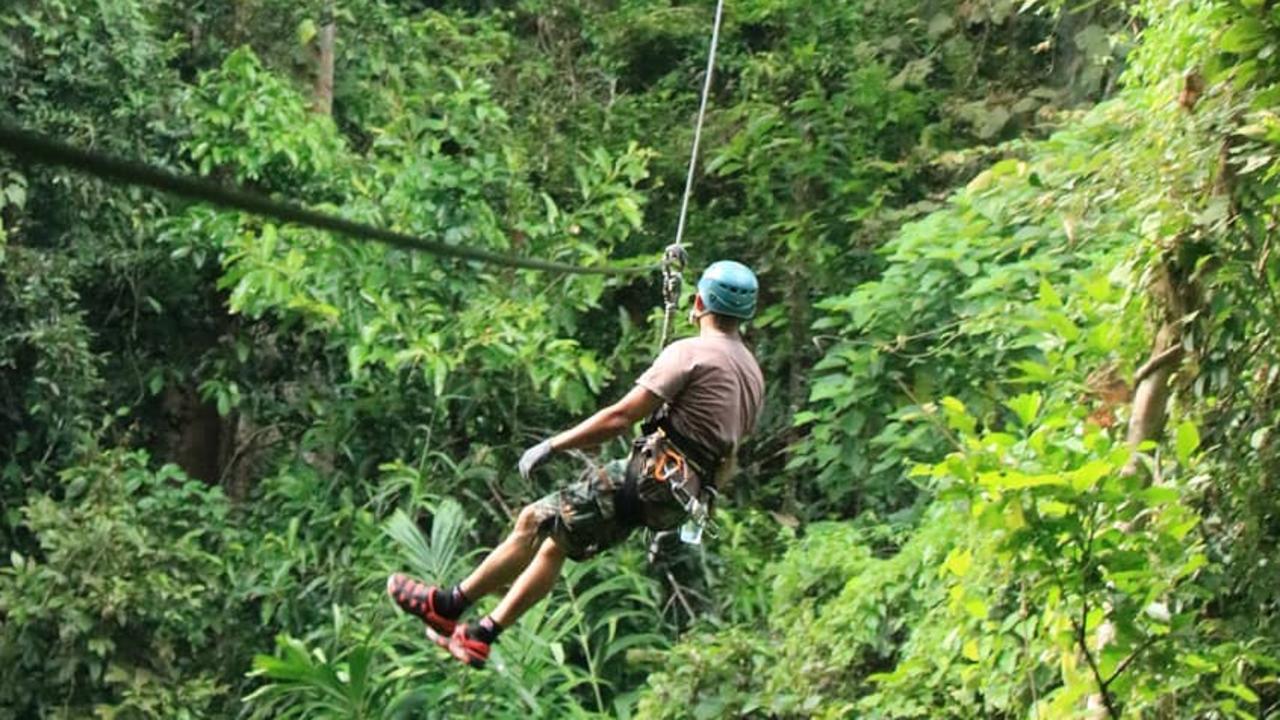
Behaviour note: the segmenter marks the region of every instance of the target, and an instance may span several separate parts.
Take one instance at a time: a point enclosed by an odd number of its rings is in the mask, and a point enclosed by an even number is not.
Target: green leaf
[[[930,39],[936,39],[949,32],[955,27],[955,22],[952,16],[944,12],[938,12],[930,20],[927,27],[927,33]]]
[[[1069,474],[1072,487],[1079,492],[1083,492],[1093,487],[1097,482],[1111,473],[1114,468],[1104,460],[1093,460]]]
[[[1195,653],[1187,653],[1179,658],[1180,662],[1197,672],[1205,673],[1218,671],[1219,667],[1215,662],[1200,655]]]
[[[632,198],[628,197],[620,197],[615,202],[616,206],[625,219],[631,224],[633,228],[639,229],[643,223],[642,215],[638,206]]]
[[[1046,365],[1032,360],[1022,360],[1014,363],[1014,367],[1022,371],[1023,375],[1017,378],[1018,382],[1031,383],[1048,382],[1054,379],[1053,369]]]
[[[1020,394],[1005,404],[1014,411],[1023,426],[1028,426],[1035,420],[1042,403],[1042,396],[1037,392]]]
[[[16,183],[6,187],[5,194],[10,204],[20,208],[25,205],[26,197],[26,190],[24,186]]]
[[[448,363],[441,356],[436,356],[431,360],[432,370],[432,384],[434,393],[438,397],[442,397],[445,393],[446,383],[449,371]]]
[[[792,427],[800,427],[820,419],[820,417],[817,413],[810,411],[801,411],[795,415],[792,421]]]
[[[318,35],[318,29],[316,23],[311,19],[305,19],[298,25],[297,32],[297,38],[300,45],[308,45]]]
[[[988,614],[988,608],[985,602],[978,598],[970,598],[965,601],[964,606],[967,613],[973,618],[979,620],[983,620],[987,618]]]
[[[1063,304],[1062,298],[1047,279],[1042,279],[1039,288],[1039,299],[1042,306],[1048,308],[1060,308]]]
[[[848,391],[847,383],[849,376],[842,374],[835,374],[822,377],[811,386],[809,400],[813,402],[835,398],[844,394]]]
[[[1254,18],[1243,18],[1225,32],[1220,39],[1220,46],[1223,51],[1238,54],[1248,54],[1260,49],[1267,39],[1267,29],[1261,22]]]
[[[1175,435],[1175,451],[1179,463],[1185,464],[1200,445],[1200,435],[1195,425],[1190,421],[1185,421],[1178,426]]]
[[[1222,683],[1217,686],[1217,689],[1234,695],[1243,700],[1250,703],[1258,703],[1260,699],[1256,693],[1246,686],[1242,684],[1232,684]]]
[[[1019,530],[1027,526],[1027,524],[1021,503],[1016,497],[1012,501],[1007,504],[1002,513],[1002,517],[1006,528],[1013,531]]]
[[[1145,489],[1138,493],[1138,497],[1142,499],[1148,506],[1162,505],[1176,502],[1180,497],[1179,492],[1175,489],[1167,487],[1154,486]]]
[[[968,573],[972,565],[973,558],[971,553],[966,549],[956,548],[951,551],[944,562],[944,569],[949,572],[958,577],[963,577]]]

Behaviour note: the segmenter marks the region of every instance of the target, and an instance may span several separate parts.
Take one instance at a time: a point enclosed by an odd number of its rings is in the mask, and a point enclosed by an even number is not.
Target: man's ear
[[[705,306],[702,298],[700,293],[695,294],[695,298],[693,307],[695,311],[700,314],[705,311]]]

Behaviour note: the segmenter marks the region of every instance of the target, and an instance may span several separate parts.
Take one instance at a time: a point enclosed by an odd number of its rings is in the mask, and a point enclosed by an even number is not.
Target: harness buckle
[[[673,477],[683,479],[687,470],[687,465],[684,456],[677,452],[664,447],[660,455],[655,459],[653,473],[655,480],[661,483],[666,483]]]

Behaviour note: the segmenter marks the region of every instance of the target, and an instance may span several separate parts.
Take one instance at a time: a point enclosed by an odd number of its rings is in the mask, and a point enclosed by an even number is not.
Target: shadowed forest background
[[[1280,260],[1273,248],[1280,201],[1280,8],[1265,0],[729,0],[688,232],[693,269],[727,256],[752,265],[762,278],[762,312],[747,332],[770,384],[765,413],[704,547],[669,544],[650,562],[644,538],[568,571],[553,595],[501,639],[491,671],[472,673],[444,657],[382,593],[389,570],[451,582],[507,529],[513,509],[576,476],[576,462],[561,460],[528,484],[514,470],[522,448],[622,394],[653,356],[661,317],[657,275],[617,280],[495,268],[399,251],[0,158],[0,718],[731,718],[1263,718],[1280,713],[1280,437]],[[578,264],[652,263],[673,238],[715,2],[711,0],[304,0],[11,0],[0,7],[0,121],[415,235]]]

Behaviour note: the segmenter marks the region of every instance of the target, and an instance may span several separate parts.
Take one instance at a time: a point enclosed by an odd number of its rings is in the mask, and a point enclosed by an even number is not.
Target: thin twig
[[[820,352],[824,351],[820,341],[831,340],[840,341],[853,346],[874,346],[880,350],[895,353],[906,343],[939,335],[958,328],[965,323],[976,318],[970,317],[961,317],[937,327],[910,335],[900,335],[888,340],[880,340],[872,338],[845,340],[839,335],[815,335],[811,339],[816,349]]]
[[[257,442],[261,437],[269,432],[279,430],[279,426],[275,423],[257,429],[251,433],[244,443],[236,445],[231,457],[223,467],[218,480],[220,485],[226,483],[231,472],[240,461],[253,450],[257,449]],[[277,443],[271,443],[268,447]]]
[[[964,452],[965,448],[958,438],[951,431],[944,423],[940,422],[933,412],[925,409],[913,392],[910,389],[900,378],[895,377],[894,379],[898,386],[909,398],[916,406],[921,407],[927,419],[939,429],[958,451]]]
[[[671,585],[674,596],[680,603],[692,621],[695,616],[695,614],[685,597],[678,583],[670,571],[666,569],[665,574]]]
[[[1034,673],[1035,671],[1034,664],[1029,663],[1027,670],[1027,678],[1032,697],[1032,717],[1038,719],[1039,693]],[[1029,616],[1027,604],[1027,592],[1025,579],[1020,584],[1020,615],[1024,623]],[[1032,657],[1031,644],[1024,629],[1021,634],[1023,651],[1029,661]]]
[[[1119,720],[1120,715],[1114,705],[1106,683],[1102,679],[1099,667],[1087,646],[1086,627],[1072,619],[1072,623],[1076,630],[1078,643],[1083,653],[1098,686],[1101,697],[1110,717],[1114,719]],[[1083,607],[1087,608],[1087,601]]]
[[[501,508],[508,519],[514,518],[515,514],[510,507],[504,500],[492,477],[485,477],[486,484],[493,498]]]
[[[1162,636],[1152,635],[1141,645],[1120,663],[1110,677],[1105,681],[1108,686],[1127,669],[1129,665],[1158,640]]]
[[[1082,601],[1081,616],[1078,624],[1073,618],[1072,623],[1075,627],[1078,644],[1093,674],[1104,704],[1112,720],[1119,720],[1120,715],[1115,707],[1108,689],[1109,681],[1104,681],[1096,661],[1087,644],[1087,628],[1089,608],[1088,597],[1088,584],[1089,568],[1092,558],[1092,546],[1096,529],[1098,503],[1094,502],[1090,512],[1088,534],[1081,569],[1081,597]]]

